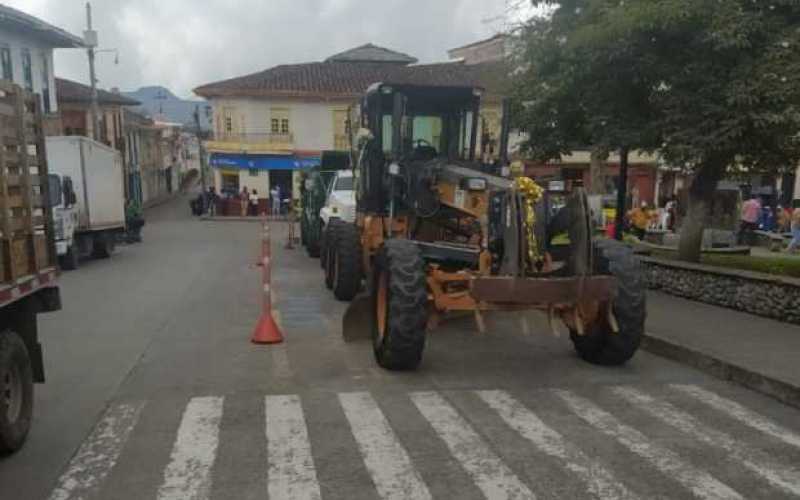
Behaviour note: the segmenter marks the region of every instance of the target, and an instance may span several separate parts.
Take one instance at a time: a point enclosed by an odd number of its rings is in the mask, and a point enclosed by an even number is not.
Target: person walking
[[[741,211],[739,234],[737,239],[738,245],[751,245],[753,240],[752,236],[754,231],[758,228],[758,224],[761,213],[761,204],[756,196],[752,195],[747,201],[743,203]]]
[[[244,186],[240,194],[240,212],[242,217],[248,216],[247,214],[249,203],[249,194],[248,190],[246,186]]]
[[[791,220],[791,229],[792,239],[787,249],[788,253],[795,253],[800,245],[800,208],[795,208],[792,213]]]

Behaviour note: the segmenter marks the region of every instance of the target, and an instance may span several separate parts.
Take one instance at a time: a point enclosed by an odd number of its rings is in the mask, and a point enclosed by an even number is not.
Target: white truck
[[[61,203],[53,208],[57,253],[63,269],[76,269],[80,258],[91,255],[97,258],[107,258],[113,253],[118,235],[125,231],[125,203],[122,158],[118,151],[85,137],[73,136],[46,137],[46,147],[50,176],[49,181],[51,188],[60,187]]]
[[[338,170],[334,178],[329,185],[325,205],[320,209],[319,216],[322,226],[321,262],[325,275],[325,282],[327,287],[333,290],[334,294],[337,294],[336,286],[337,258],[336,252],[338,232],[342,227],[351,226],[355,221],[356,212],[355,181],[352,170]]]

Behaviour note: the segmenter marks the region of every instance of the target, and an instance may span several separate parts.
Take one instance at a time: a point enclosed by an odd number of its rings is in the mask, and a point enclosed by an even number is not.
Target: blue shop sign
[[[316,157],[299,157],[292,155],[287,156],[281,155],[226,154],[225,153],[212,153],[210,161],[211,166],[217,168],[229,168],[264,170],[291,170],[306,169],[320,165],[320,158]]]

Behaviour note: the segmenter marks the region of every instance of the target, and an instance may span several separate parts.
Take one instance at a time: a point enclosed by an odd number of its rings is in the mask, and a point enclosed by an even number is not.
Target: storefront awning
[[[272,170],[295,170],[311,168],[320,165],[320,157],[302,157],[294,155],[264,155],[242,154],[218,153],[211,153],[210,163],[212,167],[221,169]]]

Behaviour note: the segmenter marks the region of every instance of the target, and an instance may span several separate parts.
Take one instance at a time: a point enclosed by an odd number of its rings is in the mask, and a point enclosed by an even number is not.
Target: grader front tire
[[[424,350],[427,319],[428,295],[427,291],[425,265],[417,246],[406,240],[388,240],[375,258],[371,287],[375,319],[373,329],[373,344],[375,356],[379,365],[390,370],[413,370],[419,365]]]
[[[583,359],[594,364],[611,366],[624,364],[633,356],[640,346],[644,331],[646,312],[646,301],[644,281],[640,265],[630,248],[619,242],[612,240],[600,240],[595,243],[595,272],[614,275],[618,281],[618,294],[611,305],[619,329],[617,333],[613,332],[608,320],[602,316],[587,327],[584,336],[571,331],[570,335],[576,350]]]

